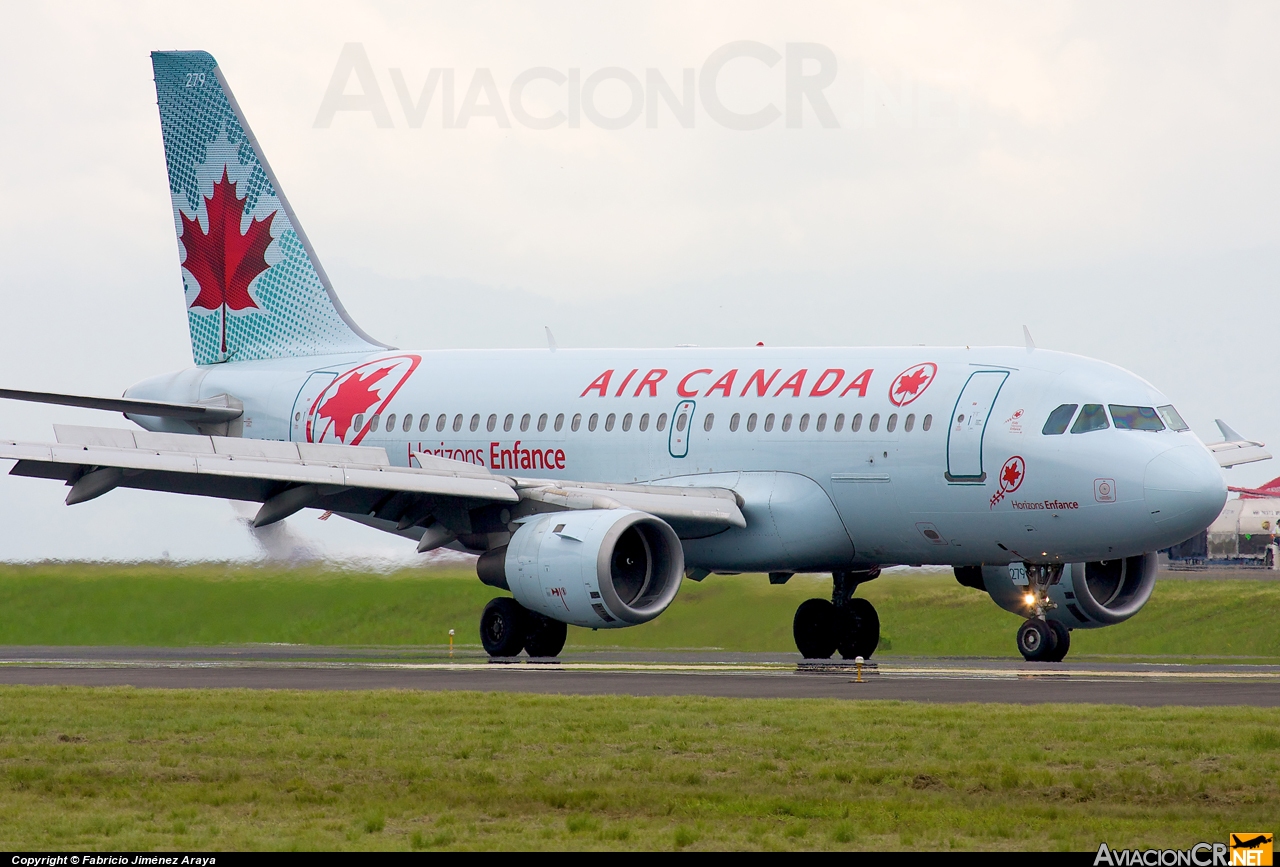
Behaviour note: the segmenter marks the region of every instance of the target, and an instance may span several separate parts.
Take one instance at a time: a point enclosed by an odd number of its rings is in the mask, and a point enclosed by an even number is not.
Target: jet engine
[[[1059,581],[1049,585],[1047,596],[1057,606],[1047,610],[1046,617],[1059,622],[1071,629],[1096,628],[1117,624],[1130,618],[1146,604],[1154,588],[1158,566],[1156,553],[1098,562],[1066,564]],[[1032,615],[1027,604],[1028,581],[1023,563],[1012,563],[1007,566],[982,566],[980,577],[976,573],[979,567],[960,567],[955,570],[961,584],[985,589],[1000,607],[1025,617]]]
[[[589,628],[620,628],[649,622],[669,606],[681,585],[684,569],[683,549],[675,532],[665,521],[644,512],[623,509],[566,511],[540,514],[523,521],[508,545],[484,553],[476,565],[482,582],[511,592],[521,606],[559,621]]]

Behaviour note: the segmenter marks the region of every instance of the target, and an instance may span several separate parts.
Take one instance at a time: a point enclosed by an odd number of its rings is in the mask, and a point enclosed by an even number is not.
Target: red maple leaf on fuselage
[[[901,376],[897,385],[894,390],[894,395],[916,395],[929,379],[929,374],[925,368],[921,368],[907,375]]]
[[[1017,487],[1019,481],[1022,475],[1021,471],[1016,463],[1010,463],[1005,466],[1001,479],[1007,488],[1011,490]]]
[[[394,369],[394,365],[372,372],[365,376],[355,373],[349,376],[340,383],[334,394],[319,407],[317,415],[332,420],[335,432],[340,440],[345,442],[354,417],[368,410],[380,398],[375,386]]]
[[[270,230],[276,212],[251,221],[243,235],[240,230],[246,200],[236,196],[236,182],[230,182],[225,165],[222,180],[214,184],[212,197],[205,197],[208,228],[207,233],[197,220],[181,212],[182,232],[180,239],[187,253],[182,264],[197,282],[200,291],[189,307],[223,311],[222,351],[227,352],[225,310],[259,309],[249,292],[249,284],[269,266],[264,255],[273,239]]]

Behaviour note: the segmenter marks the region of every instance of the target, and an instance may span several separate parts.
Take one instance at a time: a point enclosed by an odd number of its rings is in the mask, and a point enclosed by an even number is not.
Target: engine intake
[[[1048,619],[1060,621],[1071,628],[1095,628],[1117,624],[1130,618],[1146,604],[1154,588],[1158,569],[1157,554],[1148,554],[1105,561],[1064,565],[1062,579],[1048,588],[1048,597],[1057,605],[1047,613]],[[981,566],[981,584],[999,606],[1011,612],[1025,616],[1029,614],[1025,600],[1027,582],[1022,563],[1013,563],[1006,566]],[[974,576],[957,570],[957,579],[967,586],[975,586]]]
[[[476,564],[479,577],[486,584],[508,590],[522,606],[557,620],[591,628],[618,628],[646,623],[661,614],[675,598],[684,574],[684,558],[680,541],[669,524],[651,514],[630,510],[582,510],[541,514],[522,523],[507,546],[484,553]]]

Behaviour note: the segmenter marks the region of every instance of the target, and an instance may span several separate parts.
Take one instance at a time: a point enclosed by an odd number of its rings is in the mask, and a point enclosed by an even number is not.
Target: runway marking
[[[380,670],[474,672],[514,672],[522,674],[591,672],[600,673],[781,676],[792,675],[825,678],[854,678],[855,669],[837,666],[814,670],[797,669],[794,663],[707,663],[581,662],[552,663],[428,662],[215,660],[73,660],[51,658],[0,660],[0,668],[133,669]],[[1040,669],[926,666],[903,666],[881,663],[874,671],[863,671],[868,680],[894,679],[1075,681],[1080,682],[1153,680],[1174,681],[1243,681],[1280,683],[1280,671],[1269,665],[1265,671],[1197,671],[1194,666],[1183,670]]]

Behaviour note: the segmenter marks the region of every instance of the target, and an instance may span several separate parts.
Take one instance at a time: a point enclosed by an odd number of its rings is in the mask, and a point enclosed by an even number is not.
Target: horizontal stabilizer
[[[214,405],[173,403],[156,401],[75,395],[8,389],[0,389],[0,398],[48,404],[103,410],[154,417],[170,418],[187,421],[212,424],[223,423],[239,418],[243,412],[241,408]]]

